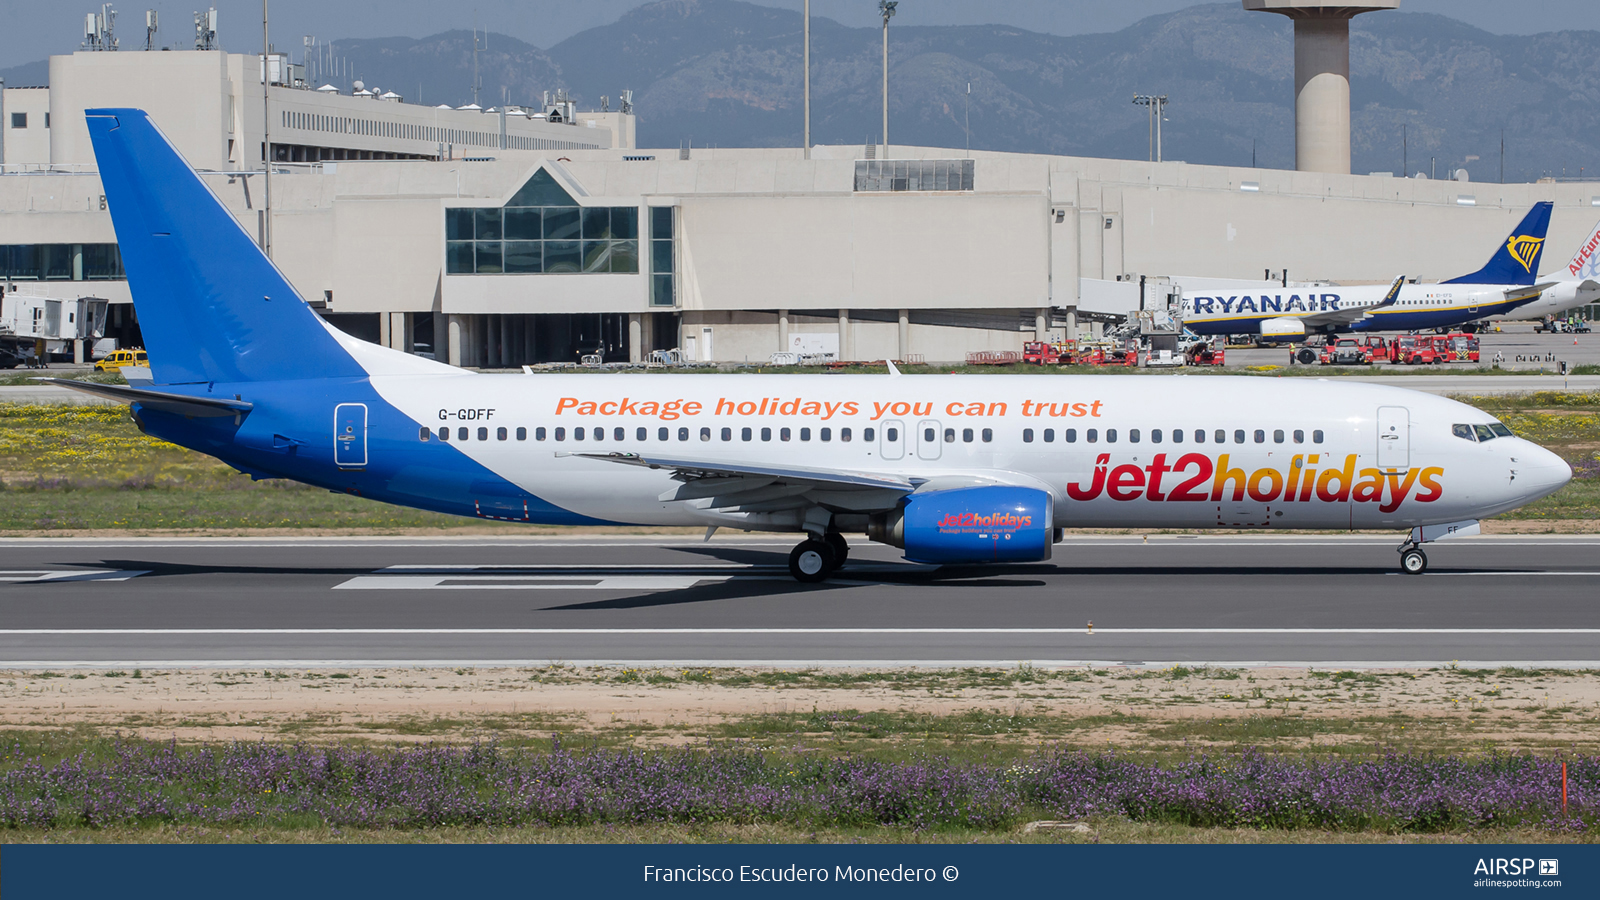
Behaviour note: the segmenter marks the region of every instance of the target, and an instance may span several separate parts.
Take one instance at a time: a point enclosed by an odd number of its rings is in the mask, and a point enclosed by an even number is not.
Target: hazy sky
[[[642,4],[641,0],[469,0],[460,3],[432,0],[270,0],[272,42],[280,49],[299,49],[305,34],[325,40],[351,37],[424,36],[455,28],[481,26],[546,48],[580,30],[614,21],[622,12]],[[1065,35],[1119,30],[1146,16],[1195,5],[1191,0],[993,0],[982,4],[965,0],[901,0],[896,23],[933,25],[1003,23],[1032,30]],[[1402,0],[1402,10],[1445,14],[1492,32],[1524,34],[1566,29],[1600,29],[1600,3],[1595,0]],[[99,4],[0,0],[0,70],[77,49],[82,40],[83,13],[98,9]],[[138,0],[118,7],[117,33],[122,49],[140,49],[145,42],[144,9],[153,7],[160,15],[159,45],[193,46],[192,11],[205,0]],[[219,30],[224,49],[243,53],[259,47],[261,4],[255,0],[214,0],[221,22]],[[859,27],[876,23],[876,0],[812,0],[813,14]],[[799,10],[803,0],[753,0],[764,5]]]

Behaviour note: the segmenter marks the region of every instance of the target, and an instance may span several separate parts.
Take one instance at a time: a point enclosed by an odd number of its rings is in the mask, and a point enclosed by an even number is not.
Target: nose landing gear
[[[1423,551],[1417,548],[1401,549],[1401,571],[1405,574],[1417,575],[1422,573],[1426,570],[1428,563],[1427,557]]]

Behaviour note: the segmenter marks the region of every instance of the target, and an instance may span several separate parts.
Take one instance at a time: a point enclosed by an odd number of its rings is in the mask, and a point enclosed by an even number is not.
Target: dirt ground
[[[1401,739],[1441,751],[1493,745],[1502,749],[1600,747],[1600,672],[1553,670],[1377,670],[1338,672],[1301,669],[909,670],[887,671],[727,669],[699,670],[550,667],[542,669],[158,670],[138,671],[0,672],[0,729],[84,726],[147,738],[192,741],[277,739],[403,741],[499,738],[546,739],[554,729],[640,745],[667,745],[747,734],[752,723],[766,723],[760,734],[833,728],[869,713],[890,714],[879,734],[933,732],[952,739],[1003,734],[1018,742],[1061,740],[1087,747],[1254,741],[1309,748]]]

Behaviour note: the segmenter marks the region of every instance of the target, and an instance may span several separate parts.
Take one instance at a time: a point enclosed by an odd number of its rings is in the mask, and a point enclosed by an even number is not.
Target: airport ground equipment
[[[1014,364],[1023,361],[1023,355],[1015,351],[975,351],[966,353],[966,365],[996,365],[1001,366]]]
[[[1226,362],[1226,352],[1224,347],[1207,342],[1197,341],[1188,346],[1185,351],[1185,359],[1187,366],[1224,366]]]
[[[1368,350],[1357,340],[1353,338],[1335,340],[1330,340],[1324,347],[1318,358],[1319,365],[1369,365],[1373,360]]]
[[[62,341],[91,343],[104,337],[108,305],[108,300],[89,297],[66,299],[49,296],[31,287],[19,291],[14,286],[0,295],[0,368],[10,369],[21,365],[42,367],[53,344],[59,347]]]
[[[1024,343],[1023,362],[1039,365],[1071,365],[1076,357],[1077,341],[1053,342],[1035,342]]]
[[[148,355],[143,349],[133,348],[115,350],[95,363],[94,370],[98,372],[118,372],[126,368],[141,367],[149,369]]]

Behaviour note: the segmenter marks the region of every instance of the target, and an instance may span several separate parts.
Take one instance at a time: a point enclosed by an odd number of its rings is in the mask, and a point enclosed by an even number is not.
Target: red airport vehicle
[[[1434,336],[1433,341],[1437,362],[1476,362],[1480,361],[1479,339],[1475,334],[1453,333],[1451,334]]]
[[[1073,363],[1075,346],[1073,342],[1025,342],[1022,358],[1024,362],[1039,365],[1069,365]]]
[[[1380,363],[1392,361],[1393,342],[1377,335],[1365,335],[1361,340],[1361,345],[1367,354],[1369,362]]]
[[[1196,366],[1225,366],[1225,348],[1205,342],[1197,342],[1189,347],[1185,353],[1187,365]]]
[[[1319,365],[1365,365],[1370,363],[1371,358],[1367,349],[1355,338],[1344,338],[1328,341],[1318,356]]]
[[[1130,338],[1119,345],[1108,342],[1086,347],[1078,354],[1077,363],[1082,365],[1107,367],[1112,366],[1121,366],[1134,367],[1138,365],[1139,343],[1137,338]]]
[[[1401,335],[1394,340],[1391,361],[1398,364],[1413,365],[1427,365],[1437,362],[1432,336],[1416,335]]]

